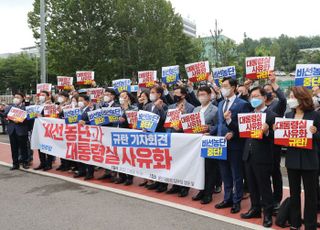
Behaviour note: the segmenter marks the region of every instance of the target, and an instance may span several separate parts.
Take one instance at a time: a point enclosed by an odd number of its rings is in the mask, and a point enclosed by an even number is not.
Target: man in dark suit
[[[154,113],[160,116],[160,119],[156,129],[155,132],[165,132],[164,124],[166,116],[166,113],[168,109],[167,105],[165,104],[161,98],[163,97],[163,88],[159,86],[155,86],[150,89],[150,100],[151,102],[145,105],[143,109],[143,110]],[[160,193],[166,191],[167,189],[168,184],[159,182],[155,182],[152,184],[147,186],[148,190],[155,190]]]
[[[278,117],[283,117],[285,113],[287,105],[287,100],[285,95],[279,86],[276,82],[276,77],[272,74],[269,78],[269,84],[264,85],[264,88],[267,94],[267,100],[266,102],[267,110],[272,111],[277,114]],[[281,146],[277,145],[273,145],[273,149],[272,152],[274,153],[273,160],[272,178],[273,190],[274,208],[276,212],[279,208],[283,195],[283,185],[282,176],[280,168],[281,156]]]
[[[274,133],[273,127],[277,114],[267,109],[265,104],[266,98],[266,91],[260,87],[255,87],[250,92],[250,101],[255,113],[266,113],[266,123],[263,124],[263,139],[254,139],[250,138],[246,139],[244,151],[243,155],[250,194],[251,206],[249,211],[241,215],[242,219],[261,218],[261,208],[263,208],[264,215],[263,222],[264,227],[272,227],[273,198],[270,179],[272,171],[273,155],[272,149]]]
[[[224,200],[215,206],[218,209],[231,207],[231,213],[238,213],[241,208],[240,203],[242,199],[243,193],[242,159],[242,154],[244,143],[244,139],[239,139],[238,120],[237,113],[245,113],[250,111],[250,104],[239,98],[237,98],[235,94],[237,86],[237,81],[232,78],[224,78],[222,81],[222,85],[221,92],[224,100],[219,103],[218,108],[218,123],[214,126],[210,132],[211,135],[224,136],[228,140],[227,149],[228,156],[226,161],[219,161],[219,165],[223,183],[224,183]]]
[[[9,136],[10,141],[11,149],[13,164],[10,170],[14,170],[19,169],[19,151],[21,155],[21,161],[24,169],[28,169],[28,149],[27,145],[28,139],[28,128],[27,119],[23,122],[13,121],[9,120],[8,124],[7,129]],[[13,104],[7,107],[6,108],[4,114],[6,118],[11,108],[13,107],[25,110],[25,106],[23,104],[24,98],[24,94],[20,93],[16,93],[13,100]]]
[[[88,125],[90,124],[89,120],[88,113],[89,112],[93,110],[93,108],[90,102],[90,98],[88,95],[80,94],[79,96],[79,100],[78,104],[82,111],[81,119],[79,122],[79,124],[84,125]],[[89,165],[84,163],[78,162],[78,171],[74,174],[74,178],[85,177],[84,179],[87,180],[93,179],[94,175],[94,167],[93,165]]]
[[[221,192],[221,177],[219,171],[219,167],[217,159],[213,159],[205,158],[205,185],[204,190],[200,191],[197,195],[192,198],[195,201],[201,200],[201,204],[209,204],[212,200],[212,196],[214,192],[215,188],[220,187]],[[217,123],[218,108],[211,103],[211,88],[207,86],[203,86],[199,88],[197,93],[201,106],[196,107],[193,112],[200,112],[204,114],[206,128],[206,132],[210,132],[209,128],[213,126]]]

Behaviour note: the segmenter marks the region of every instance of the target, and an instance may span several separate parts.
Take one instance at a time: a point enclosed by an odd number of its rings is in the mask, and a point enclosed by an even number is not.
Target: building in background
[[[21,51],[12,53],[6,53],[0,54],[0,58],[9,58],[7,57],[23,54],[25,54],[33,58],[36,57],[40,57],[40,53],[39,48],[38,46],[30,46],[32,47],[27,47],[21,48]]]
[[[182,18],[183,22],[183,32],[187,35],[191,37],[196,38],[197,34],[196,27],[196,23],[193,21],[187,18],[182,17],[184,18]]]

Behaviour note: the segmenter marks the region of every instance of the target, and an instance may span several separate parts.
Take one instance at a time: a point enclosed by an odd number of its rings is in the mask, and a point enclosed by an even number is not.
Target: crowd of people
[[[287,147],[285,156],[290,190],[290,221],[291,229],[298,229],[302,226],[301,201],[301,180],[304,188],[304,222],[305,229],[317,229],[317,212],[320,207],[318,200],[319,196],[319,172],[318,147],[320,139],[320,115],[319,111],[320,91],[319,87],[314,87],[311,91],[301,86],[292,87],[286,96],[277,83],[276,78],[273,74],[265,85],[260,85],[256,82],[248,80],[243,84],[239,84],[235,78],[223,78],[219,87],[213,81],[195,86],[190,81],[186,84],[180,81],[172,88],[159,82],[149,89],[139,90],[136,94],[124,90],[118,95],[114,89],[106,87],[105,92],[97,102],[93,103],[85,90],[61,91],[54,95],[46,91],[42,91],[39,95],[27,100],[23,93],[15,93],[12,103],[4,108],[3,117],[5,118],[12,106],[25,110],[26,105],[35,104],[56,104],[59,112],[59,118],[64,118],[63,109],[66,105],[70,105],[74,108],[80,108],[82,112],[80,124],[89,125],[88,112],[104,107],[120,107],[124,111],[132,111],[145,110],[161,116],[155,132],[184,132],[180,127],[164,128],[164,123],[168,109],[178,108],[182,114],[200,112],[204,114],[205,122],[203,129],[203,135],[224,136],[228,143],[227,151],[228,155],[227,160],[205,159],[205,188],[191,198],[204,204],[210,204],[216,193],[224,192],[223,200],[215,205],[216,210],[230,208],[230,212],[234,214],[241,212],[241,201],[249,196],[251,203],[251,208],[240,214],[242,219],[262,218],[263,227],[272,227],[272,215],[279,209],[283,196],[283,185],[280,162],[281,162],[282,147],[274,144],[275,118],[280,117],[314,120],[314,124],[309,128],[313,136],[313,149],[307,149]],[[11,170],[19,169],[20,165],[27,170],[31,165],[34,153],[30,149],[28,137],[32,131],[34,121],[30,120],[20,123],[9,120],[6,128],[10,138],[13,164]],[[263,140],[248,138],[239,138],[238,113],[266,113],[266,122],[263,126]],[[87,164],[61,159],[60,164],[55,170],[66,171],[73,170],[75,179],[82,177],[86,180],[94,179],[95,167]],[[189,188],[172,184],[169,190],[169,184],[146,180],[138,186],[161,193],[176,194],[180,197],[188,196]],[[128,186],[133,184],[133,176],[104,169],[104,174],[97,179],[104,180],[108,179],[117,184],[123,184]],[[52,170],[54,157],[39,151],[40,164],[33,170]],[[128,121],[124,112],[118,123],[106,125],[116,127],[129,128]]]

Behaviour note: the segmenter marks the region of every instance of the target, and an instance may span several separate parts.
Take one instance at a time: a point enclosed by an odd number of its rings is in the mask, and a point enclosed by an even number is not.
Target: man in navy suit
[[[250,105],[245,101],[235,96],[237,85],[237,80],[229,77],[222,80],[221,90],[224,100],[219,103],[218,108],[218,123],[212,128],[210,133],[211,135],[224,136],[227,140],[227,153],[228,155],[227,160],[223,161],[224,160],[219,161],[219,166],[224,186],[224,200],[215,206],[218,209],[231,207],[231,213],[238,213],[241,208],[240,203],[242,199],[243,193],[242,159],[244,140],[239,138],[238,119],[237,114],[250,112]]]

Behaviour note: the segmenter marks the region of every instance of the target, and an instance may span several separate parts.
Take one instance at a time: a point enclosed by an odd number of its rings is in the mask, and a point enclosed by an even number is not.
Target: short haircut
[[[105,91],[105,92],[109,92],[110,93],[116,97],[117,95],[116,91],[115,90],[110,88],[106,88]]]
[[[236,89],[237,87],[237,80],[233,78],[229,77],[225,77],[221,80],[223,81],[221,82],[228,81],[230,85],[235,87]]]
[[[69,96],[68,92],[64,91],[60,91],[62,92],[59,92],[59,96],[63,96],[67,98],[69,98]]]
[[[163,95],[163,91],[164,91],[162,87],[160,86],[154,86],[149,90],[155,89],[157,93]]]
[[[90,97],[88,95],[84,94],[80,94],[79,97],[80,99],[80,97],[84,99],[85,101],[90,102]]]
[[[181,94],[186,95],[188,94],[187,89],[185,86],[177,86],[173,89],[176,90],[180,89]]]
[[[49,95],[51,94],[47,91],[43,91],[39,92],[42,93],[46,94],[47,97],[51,96]]]
[[[207,94],[211,94],[211,88],[208,86],[201,86],[198,90],[197,92],[199,93],[200,92],[206,92]]]
[[[252,88],[249,93],[251,95],[253,91],[259,90],[259,91],[262,96],[266,96],[267,93],[265,92],[267,91],[263,90],[265,89],[260,86],[255,86],[257,87]]]
[[[26,96],[21,92],[17,92],[13,95],[19,95],[23,98]]]

